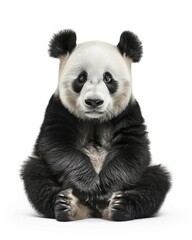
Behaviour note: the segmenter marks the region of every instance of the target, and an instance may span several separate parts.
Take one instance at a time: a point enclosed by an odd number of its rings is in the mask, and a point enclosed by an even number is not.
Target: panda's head
[[[102,121],[108,120],[121,113],[126,107],[131,99],[132,95],[131,68],[131,63],[139,61],[142,55],[142,46],[138,37],[131,32],[127,31],[123,32],[120,37],[120,40],[117,46],[98,41],[87,42],[76,45],[76,34],[71,30],[64,30],[54,35],[50,43],[49,50],[50,56],[60,59],[59,84],[56,93],[64,106],[73,114],[82,119],[98,119]]]

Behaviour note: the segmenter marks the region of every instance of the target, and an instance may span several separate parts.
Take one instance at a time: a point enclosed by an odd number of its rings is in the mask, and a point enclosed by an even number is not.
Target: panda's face
[[[58,88],[59,96],[64,106],[68,108],[68,110],[78,117],[83,119],[90,118],[94,118],[102,120],[107,120],[117,115],[125,109],[131,97],[131,62],[127,57],[123,57],[115,46],[105,43],[96,41],[94,42],[89,42],[77,45],[76,47],[70,55],[60,58],[59,86]]]

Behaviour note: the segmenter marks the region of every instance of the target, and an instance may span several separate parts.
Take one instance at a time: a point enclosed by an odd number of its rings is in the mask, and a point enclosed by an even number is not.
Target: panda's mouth
[[[99,111],[94,110],[92,111],[86,111],[85,114],[103,114],[103,112],[99,112]]]
[[[86,111],[85,114],[88,118],[92,118],[95,119],[93,118],[97,119],[102,117],[104,113],[105,112],[95,111],[97,110],[93,110],[91,111]]]

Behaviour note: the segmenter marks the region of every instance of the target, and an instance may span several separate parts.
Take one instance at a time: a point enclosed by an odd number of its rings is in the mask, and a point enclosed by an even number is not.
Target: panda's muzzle
[[[86,105],[90,107],[95,108],[100,106],[105,102],[103,100],[99,99],[86,99],[85,102]]]

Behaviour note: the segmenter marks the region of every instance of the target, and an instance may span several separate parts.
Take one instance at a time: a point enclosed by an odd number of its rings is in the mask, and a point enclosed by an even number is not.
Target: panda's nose
[[[104,101],[100,99],[86,99],[85,101],[86,105],[91,106],[89,107],[94,107],[94,108],[98,106],[101,106],[102,105]]]

